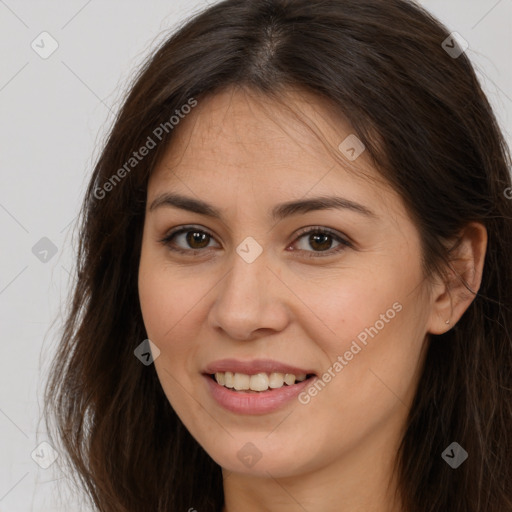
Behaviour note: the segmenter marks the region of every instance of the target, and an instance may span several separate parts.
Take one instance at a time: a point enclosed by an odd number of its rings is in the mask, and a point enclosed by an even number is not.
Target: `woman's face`
[[[216,462],[229,471],[276,477],[292,476],[341,464],[371,468],[397,447],[423,362],[425,340],[434,316],[433,301],[422,272],[419,235],[397,194],[383,182],[362,177],[361,171],[378,178],[365,152],[355,144],[350,127],[331,116],[328,107],[312,96],[288,95],[301,117],[314,123],[342,159],[336,161],[310,130],[275,104],[262,102],[240,92],[224,92],[201,102],[178,126],[171,146],[149,181],[139,277],[140,302],[148,337],[161,351],[154,364],[164,392],[185,426]],[[320,208],[313,198],[336,198],[338,207]],[[209,376],[217,371],[220,385]],[[358,167],[348,171],[342,161]],[[168,236],[183,227],[189,231]],[[187,200],[176,201],[177,194]]]

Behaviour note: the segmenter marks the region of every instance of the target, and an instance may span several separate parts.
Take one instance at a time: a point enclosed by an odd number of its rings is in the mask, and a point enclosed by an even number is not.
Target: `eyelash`
[[[331,256],[353,246],[350,242],[340,236],[334,231],[328,228],[318,226],[314,226],[300,231],[293,242],[293,244],[306,235],[315,234],[324,234],[330,236],[340,244],[337,248],[324,251],[309,251],[299,250],[299,252],[311,253],[305,256],[309,258],[326,257]],[[173,246],[171,244],[172,239],[178,235],[190,232],[196,232],[204,234],[212,238],[214,238],[211,234],[204,230],[196,228],[192,226],[185,226],[169,233],[168,235],[159,241],[161,243],[166,246],[171,250],[182,254],[193,255],[207,250],[205,249],[185,249]]]

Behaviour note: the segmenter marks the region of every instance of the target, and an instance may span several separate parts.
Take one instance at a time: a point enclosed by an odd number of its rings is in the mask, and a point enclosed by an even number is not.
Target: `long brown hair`
[[[316,94],[349,120],[384,178],[400,193],[421,236],[426,277],[448,267],[451,253],[442,240],[453,239],[470,221],[483,222],[489,235],[481,288],[456,326],[443,335],[430,337],[427,357],[396,462],[400,492],[405,508],[417,512],[504,512],[512,509],[512,203],[507,197],[510,188],[510,155],[493,113],[465,53],[455,57],[443,44],[450,32],[418,5],[403,0],[225,0],[201,12],[168,38],[138,72],[95,167],[82,207],[74,293],[45,392],[45,414],[51,440],[58,447],[99,511],[181,511],[218,512],[223,505],[222,470],[190,435],[166,399],[153,366],[144,366],[134,355],[135,348],[146,338],[138,297],[137,282],[148,178],[179,126],[169,119],[185,106],[230,86],[245,87],[277,99],[288,86]],[[468,460],[455,471],[441,457],[442,451],[455,440],[470,454]],[[134,150],[152,145],[146,157],[131,161]]]

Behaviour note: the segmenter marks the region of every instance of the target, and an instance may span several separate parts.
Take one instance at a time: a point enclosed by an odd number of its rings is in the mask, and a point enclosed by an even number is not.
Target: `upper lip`
[[[315,374],[313,370],[300,368],[295,366],[268,359],[256,359],[244,361],[233,359],[221,359],[208,364],[204,370],[205,374],[213,374],[219,372],[226,372],[241,373],[249,375],[254,375],[260,373],[285,373],[297,375],[304,374]]]

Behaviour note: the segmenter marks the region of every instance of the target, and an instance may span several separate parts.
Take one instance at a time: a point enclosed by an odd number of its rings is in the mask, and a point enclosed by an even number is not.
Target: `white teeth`
[[[225,372],[224,375],[224,380],[225,380],[224,384],[221,384],[221,382],[217,381],[219,384],[223,385],[228,388],[233,388],[234,386],[234,374],[231,372]],[[218,375],[222,375],[221,373],[217,373],[216,376]]]
[[[272,373],[270,374],[269,383],[269,387],[274,389],[275,388],[279,388],[283,386],[284,382],[284,374],[280,373]]]
[[[254,391],[266,391],[269,386],[269,378],[267,374],[263,373],[259,373],[250,377],[250,389]]]
[[[285,384],[289,385],[293,385],[295,382],[295,375],[291,374],[285,374],[284,380]]]
[[[270,388],[275,389],[283,387],[285,384],[289,386],[305,380],[307,376],[306,374],[286,374],[275,372],[270,374],[264,373],[260,373],[253,375],[249,375],[240,373],[226,372],[216,372],[215,379],[219,385],[239,391],[265,391]]]
[[[250,382],[250,376],[245,374],[235,373],[234,376],[234,389],[237,390],[249,390]]]

